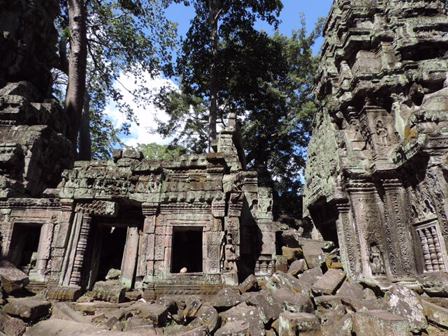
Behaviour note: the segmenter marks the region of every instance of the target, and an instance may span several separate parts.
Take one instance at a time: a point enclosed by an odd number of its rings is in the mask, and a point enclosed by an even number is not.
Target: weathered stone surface
[[[321,248],[321,247],[316,244],[312,243],[308,243],[303,246],[303,255],[307,263],[308,268],[312,268],[319,267],[325,262],[325,255]]]
[[[282,307],[285,312],[299,313],[302,312],[311,313],[314,311],[314,307],[309,297],[304,294],[294,293],[288,288],[280,288],[272,294],[276,302]]]
[[[329,295],[331,294],[335,294],[340,285],[345,279],[346,275],[345,272],[337,269],[330,269],[315,283],[312,288],[313,292],[320,295],[325,294]]]
[[[219,310],[221,309],[225,309],[230,308],[235,306],[243,301],[239,290],[235,288],[224,288],[221,290],[216,294],[211,302],[212,306]]]
[[[249,323],[249,335],[262,335],[265,333],[264,328],[264,324],[256,308],[243,303],[237,306],[230,309],[224,312],[220,313],[221,318],[224,328],[226,324],[231,323],[237,321],[243,321]],[[218,328],[217,335],[219,331]]]
[[[311,269],[309,269],[307,270],[300,275],[299,274],[299,279],[311,285],[314,285],[323,275],[322,269],[319,267],[315,267]]]
[[[143,333],[147,334],[148,332],[153,334],[155,335],[156,334],[154,330],[153,324],[149,318],[138,316],[132,316],[127,319],[123,331],[132,333],[136,333],[138,334]]]
[[[288,273],[294,276],[296,276],[301,273],[305,272],[308,268],[305,260],[303,259],[299,259],[301,260],[296,260],[292,262],[290,266],[289,265]]]
[[[303,258],[303,253],[301,248],[292,248],[284,246],[282,248],[282,255],[286,258],[288,262],[292,262],[301,258],[302,256]]]
[[[373,310],[369,311],[357,312],[354,317],[353,331],[357,334],[368,336],[386,335],[395,336],[408,336],[410,332],[408,321],[402,317],[383,310]]]
[[[113,268],[109,270],[106,276],[106,280],[116,280],[120,277],[121,273],[121,270],[115,269],[114,270]]]
[[[219,326],[220,320],[219,314],[215,308],[209,305],[202,305],[198,312],[198,317],[192,321],[189,325],[190,328],[195,329],[199,329],[203,326],[211,333],[215,332]]]
[[[259,286],[257,278],[252,274],[253,275],[249,275],[239,286],[239,289],[241,293],[244,293],[250,291],[255,291],[259,289]]]
[[[90,321],[86,319],[86,318],[66,304],[64,303],[55,303],[52,308],[52,313],[51,318],[55,318],[55,319],[71,321],[81,323],[90,323]]]
[[[363,289],[362,285],[361,285],[357,283],[345,281],[337,291],[336,294],[340,296],[344,296],[351,297],[358,299],[362,299],[365,298]],[[368,298],[372,298],[376,299],[376,297],[373,293],[373,296],[369,296]]]
[[[26,324],[21,320],[17,318],[13,318],[9,316],[4,312],[0,310],[0,332],[3,332],[5,335],[10,336],[22,336],[26,329]]]
[[[269,280],[266,284],[266,288],[273,292],[281,288],[288,288],[294,293],[298,293],[306,295],[311,295],[311,285],[292,276],[292,275],[277,271]]]
[[[140,317],[147,320],[147,321],[151,321],[152,325],[161,326],[165,324],[168,314],[168,309],[166,306],[154,303],[153,304],[149,303],[137,303],[129,307],[128,311],[137,312]]]
[[[422,300],[422,304],[424,309],[424,313],[428,320],[429,321],[443,327],[448,329],[448,309],[429,302],[425,300]]]
[[[93,297],[99,300],[107,301],[113,303],[117,303],[124,302],[125,298],[125,294],[126,288],[122,287],[118,282],[112,281],[100,281],[96,282],[92,291]]]
[[[196,296],[191,296],[185,301],[186,305],[183,311],[183,317],[189,319],[193,319],[198,317],[198,313],[203,303],[202,299]]]
[[[2,260],[0,263],[0,280],[3,288],[6,293],[12,293],[17,291],[21,289],[29,283],[29,279],[27,275],[10,262],[6,260]]]
[[[281,313],[279,321],[279,336],[302,335],[322,335],[321,333],[319,321],[315,315],[306,313]]]
[[[387,303],[389,307],[389,311],[394,314],[404,317],[408,320],[410,329],[413,333],[417,333],[421,331],[426,329],[427,325],[427,321],[424,314],[423,310],[422,301],[416,293],[409,289],[403,286],[397,285],[393,285],[389,290]]]
[[[99,331],[106,331],[106,330],[98,328],[90,324],[82,323],[71,321],[55,319],[48,319],[50,320],[45,320],[38,323],[28,330],[25,334],[25,336],[59,336],[74,335],[76,334],[81,335],[85,332],[94,335],[94,332]]]
[[[8,303],[3,307],[3,311],[10,315],[19,317],[23,319],[30,320],[34,321],[40,318],[45,317],[50,313],[51,303],[42,299],[34,298],[9,298]]]
[[[245,301],[248,305],[256,307],[258,311],[261,318],[265,324],[267,324],[279,318],[279,314],[283,312],[282,306],[283,302],[279,303],[274,297],[268,290],[265,289],[256,293],[252,293]]]
[[[419,277],[419,282],[421,285],[424,292],[431,296],[435,296],[448,297],[448,272],[434,272],[428,273],[423,275]]]
[[[217,330],[215,334],[217,336],[247,336],[251,335],[250,332],[250,326],[249,322],[240,320],[236,320],[227,323],[222,327]]]
[[[324,325],[323,330],[323,332],[325,336],[351,336],[354,334],[352,333],[353,327],[353,319],[352,314],[347,314],[342,317],[343,318],[338,319],[335,323],[332,323],[327,329]]]

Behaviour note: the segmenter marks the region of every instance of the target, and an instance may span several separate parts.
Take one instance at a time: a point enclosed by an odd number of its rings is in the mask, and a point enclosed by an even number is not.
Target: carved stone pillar
[[[350,205],[347,201],[343,203],[336,203],[335,206],[338,213],[338,217],[336,221],[338,239],[341,253],[341,261],[349,277],[353,279],[358,278],[361,273],[362,269],[360,261],[360,253],[357,242],[358,236],[356,226],[351,217]]]
[[[158,208],[158,203],[144,203],[142,206],[142,211],[145,218],[142,231],[139,235],[138,254],[136,274],[136,281],[135,286],[136,288],[143,287],[143,282],[151,282],[154,275],[154,269],[155,257],[154,253],[155,249],[155,231]]]
[[[85,254],[87,247],[88,237],[90,230],[91,218],[89,214],[77,213],[76,216],[77,216],[76,220],[81,222],[79,234],[79,238],[76,247],[75,257],[73,261],[73,269],[70,277],[69,284],[71,286],[81,286],[82,272]]]
[[[415,276],[416,272],[416,268],[412,242],[413,242],[411,232],[412,228],[410,227],[406,212],[407,206],[404,195],[404,189],[401,183],[398,179],[387,179],[382,181],[385,194],[385,198],[384,207],[386,223],[386,239],[388,246],[387,252],[390,265],[391,276],[394,278],[407,278]]]

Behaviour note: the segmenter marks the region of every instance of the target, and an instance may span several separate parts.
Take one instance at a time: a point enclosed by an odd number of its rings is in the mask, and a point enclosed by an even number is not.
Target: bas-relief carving
[[[443,50],[448,50],[448,38],[440,25],[448,25],[448,18],[443,7],[433,2],[411,2],[393,1],[371,2],[368,12],[364,1],[336,1],[324,29],[325,39],[315,94],[321,105],[314,122],[313,136],[308,147],[308,161],[305,173],[306,185],[304,189],[304,214],[323,213],[323,206],[335,205],[336,221],[342,256],[352,278],[396,279],[413,278],[421,271],[418,265],[434,260],[438,254],[445,255],[448,236],[447,208],[445,204],[447,188],[447,180],[442,158],[448,154],[448,80]],[[427,47],[437,41],[438,52],[423,54],[419,45]],[[418,229],[431,221],[435,223],[433,229]],[[347,210],[337,204],[347,204]],[[313,220],[326,222],[317,216]],[[432,269],[441,268],[434,263]],[[436,245],[434,236],[440,239]],[[418,12],[418,21],[413,17]]]

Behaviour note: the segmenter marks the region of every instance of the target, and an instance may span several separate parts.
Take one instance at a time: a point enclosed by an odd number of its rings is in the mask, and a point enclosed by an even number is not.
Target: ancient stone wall
[[[447,218],[448,208],[445,201],[448,190],[447,176],[448,144],[448,19],[444,1],[336,0],[325,25],[325,35],[315,95],[321,104],[309,148],[309,160],[307,165],[304,210],[312,219],[323,238],[338,240],[344,265],[352,278],[366,278],[379,280],[413,280],[418,274],[439,270],[446,270],[448,238]]]

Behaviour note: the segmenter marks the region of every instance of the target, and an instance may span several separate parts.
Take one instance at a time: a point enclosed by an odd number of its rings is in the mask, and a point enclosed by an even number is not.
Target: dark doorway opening
[[[202,227],[198,228],[182,228],[173,228],[172,255],[171,273],[179,273],[185,267],[188,273],[195,273],[203,271],[203,259],[202,250],[203,246],[202,237],[203,236]]]
[[[34,268],[36,263],[41,231],[41,225],[25,224],[15,224],[10,247],[10,261],[29,275],[30,270]]]
[[[114,268],[120,270],[122,264],[124,249],[126,241],[127,229],[126,227],[118,227],[104,226],[102,235],[101,250],[99,260],[98,272],[96,281],[101,281],[105,280],[106,276],[110,269]]]

